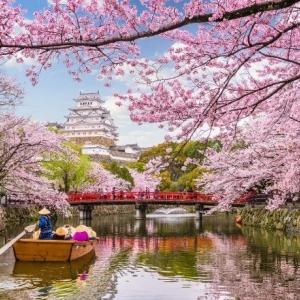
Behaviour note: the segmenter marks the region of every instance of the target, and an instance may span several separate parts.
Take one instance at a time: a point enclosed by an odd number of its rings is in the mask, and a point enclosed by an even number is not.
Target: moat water
[[[185,300],[216,299],[221,300],[300,299],[300,236],[288,236],[282,232],[270,231],[249,227],[238,226],[234,221],[234,215],[219,214],[204,217],[202,225],[191,216],[153,217],[149,216],[143,221],[134,220],[134,216],[128,215],[97,217],[87,224],[97,232],[100,239],[96,246],[96,259],[71,263],[24,263],[15,261],[12,249],[0,256],[0,299],[53,299],[154,300]],[[7,227],[6,237],[0,237],[0,245],[4,245],[7,239],[15,236],[25,228],[12,225]],[[80,223],[78,219],[58,220],[55,227],[68,223],[76,226]]]

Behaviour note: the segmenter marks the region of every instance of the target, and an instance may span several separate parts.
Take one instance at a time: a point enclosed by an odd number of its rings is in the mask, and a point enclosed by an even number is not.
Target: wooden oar
[[[25,227],[23,232],[22,232],[17,236],[11,240],[11,241],[6,244],[1,248],[0,249],[0,255],[4,253],[7,250],[17,241],[23,236],[27,233],[33,232],[34,231],[37,224],[33,224]]]

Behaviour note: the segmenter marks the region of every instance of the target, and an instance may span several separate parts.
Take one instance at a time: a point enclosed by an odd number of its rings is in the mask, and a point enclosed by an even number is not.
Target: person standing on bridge
[[[194,200],[197,200],[198,195],[196,189],[193,193],[193,196]]]
[[[139,200],[143,200],[144,198],[144,190],[143,192],[142,188],[139,188],[138,194],[138,198]]]
[[[113,187],[112,192],[112,200],[115,200],[116,194],[116,189],[117,188]]]
[[[99,200],[103,199],[103,190],[101,187],[98,192],[99,196]]]
[[[148,187],[146,187],[145,196],[146,194],[146,199],[150,199],[150,192]]]
[[[105,189],[104,187],[103,194],[103,199],[106,200],[107,200],[108,194],[106,187]]]

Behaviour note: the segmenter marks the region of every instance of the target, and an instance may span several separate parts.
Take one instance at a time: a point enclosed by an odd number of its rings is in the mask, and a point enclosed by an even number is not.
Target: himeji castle
[[[74,99],[75,106],[69,109],[69,115],[65,116],[66,120],[62,127],[64,133],[70,140],[82,145],[82,153],[92,155],[97,159],[109,159],[127,161],[135,161],[142,149],[136,144],[122,145],[124,146],[117,145],[118,137],[117,129],[111,116],[110,111],[103,107],[104,102],[101,98],[99,92],[95,93],[80,93],[78,98]]]

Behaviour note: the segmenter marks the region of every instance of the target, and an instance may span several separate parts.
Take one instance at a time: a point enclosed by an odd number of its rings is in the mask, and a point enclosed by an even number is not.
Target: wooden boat
[[[82,257],[89,254],[95,255],[94,242],[93,240],[88,241],[84,242],[80,242],[72,240],[50,240],[28,239],[21,239],[13,244],[13,248],[16,260],[19,261],[24,261],[63,262],[72,261]]]

